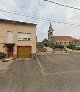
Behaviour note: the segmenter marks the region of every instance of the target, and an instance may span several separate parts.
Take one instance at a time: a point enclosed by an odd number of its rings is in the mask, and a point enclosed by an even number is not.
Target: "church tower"
[[[48,34],[48,40],[49,42],[53,42],[53,31],[54,31],[52,27],[51,22],[50,23]]]

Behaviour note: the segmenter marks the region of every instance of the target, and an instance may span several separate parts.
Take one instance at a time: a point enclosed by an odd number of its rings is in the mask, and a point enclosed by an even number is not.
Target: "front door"
[[[11,57],[13,57],[13,46],[9,45],[11,46],[8,46],[8,58]]]

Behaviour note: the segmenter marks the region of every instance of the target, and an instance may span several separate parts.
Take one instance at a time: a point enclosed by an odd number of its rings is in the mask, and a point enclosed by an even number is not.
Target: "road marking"
[[[52,74],[46,73],[44,71],[44,69],[43,69],[41,64],[37,56],[36,58],[40,67],[41,71],[44,76],[48,76],[57,75],[65,74],[74,73],[80,73],[80,70],[67,71],[60,72],[50,73]]]
[[[61,72],[57,72],[50,74],[45,74],[45,76],[49,76],[56,75],[64,74],[75,73],[80,73],[80,70],[74,70],[76,71],[71,71]]]
[[[43,68],[42,67],[40,62],[38,58],[36,56],[36,58],[41,69],[42,74],[45,76],[46,75]]]

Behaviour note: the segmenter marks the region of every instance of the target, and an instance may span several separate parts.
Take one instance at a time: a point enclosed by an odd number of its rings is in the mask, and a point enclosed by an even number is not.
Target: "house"
[[[7,55],[7,57],[12,57],[25,58],[29,58],[34,54],[36,53],[36,24],[23,22],[16,21],[12,20],[0,19],[0,52],[5,52]]]
[[[48,40],[50,44],[60,45],[67,46],[70,44],[71,44],[72,41],[76,39],[74,38],[73,38],[70,36],[54,36],[53,32],[54,32],[53,28],[52,27],[51,22],[50,24],[48,34]]]
[[[73,44],[80,47],[80,40],[76,39],[72,41],[72,45]]]

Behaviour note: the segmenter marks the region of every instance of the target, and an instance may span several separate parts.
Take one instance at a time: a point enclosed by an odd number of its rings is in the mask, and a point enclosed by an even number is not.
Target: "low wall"
[[[70,53],[80,53],[80,51],[76,50],[73,50],[65,47],[66,51]]]
[[[46,51],[48,52],[38,52],[37,55],[49,55],[54,53],[52,52]]]

